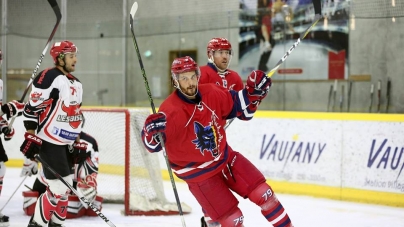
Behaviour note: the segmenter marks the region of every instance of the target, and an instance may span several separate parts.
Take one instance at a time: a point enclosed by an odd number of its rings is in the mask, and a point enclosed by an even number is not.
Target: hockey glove
[[[96,177],[92,175],[87,175],[85,179],[83,180],[78,181],[77,185],[77,189],[83,194],[83,196],[91,202],[93,202],[97,194],[97,186]]]
[[[262,98],[267,94],[267,90],[271,87],[272,83],[271,78],[266,76],[266,73],[260,70],[255,70],[250,73],[250,74],[247,79],[247,82],[245,88],[247,90],[248,98],[252,104],[253,103],[256,102],[263,99]]]
[[[1,106],[1,112],[2,110],[3,114],[6,114],[7,118],[8,119],[9,119],[15,116],[21,116],[24,109],[25,104],[23,103],[18,102],[20,101],[13,100]]]
[[[72,154],[75,161],[75,163],[79,163],[84,162],[87,158],[91,156],[91,151],[86,148],[88,148],[88,144],[85,142],[74,142],[72,146],[69,146],[69,150]]]
[[[260,96],[258,100],[251,103],[253,106],[258,106],[267,95],[269,91],[269,86],[267,89],[263,91],[264,93]]]
[[[25,158],[22,170],[20,176],[20,177],[27,176],[31,176],[37,174],[38,170],[38,162],[34,160],[35,161],[33,161],[29,159]]]
[[[8,141],[12,139],[15,133],[15,131],[13,127],[10,131],[9,127],[6,127],[4,131],[3,130],[4,136],[5,141]]]
[[[145,122],[144,127],[143,129],[146,134],[147,137],[153,136],[157,142],[160,142],[159,137],[157,136],[160,132],[162,135],[164,141],[165,139],[166,120],[166,116],[162,113],[156,113],[148,116]]]
[[[33,160],[34,160],[36,154],[38,154],[40,150],[41,144],[42,146],[42,141],[40,138],[33,134],[26,132],[24,136],[26,138],[20,148],[20,151],[24,154],[26,158]]]
[[[5,134],[4,135],[4,139],[7,141],[11,139],[14,135],[15,132],[13,128],[10,129],[7,121],[1,117],[0,118],[0,125],[1,133]]]

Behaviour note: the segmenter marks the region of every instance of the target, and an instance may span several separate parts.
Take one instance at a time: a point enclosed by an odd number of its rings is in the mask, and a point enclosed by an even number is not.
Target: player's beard
[[[197,89],[196,85],[190,85],[192,86],[188,86],[187,88],[180,87],[182,88],[180,88],[182,93],[189,97],[195,97],[197,90]]]
[[[66,64],[65,69],[68,73],[74,72],[75,70],[75,66],[67,65]]]

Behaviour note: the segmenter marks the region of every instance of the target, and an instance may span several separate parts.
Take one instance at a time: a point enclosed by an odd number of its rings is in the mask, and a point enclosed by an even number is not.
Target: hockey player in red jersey
[[[263,71],[253,71],[249,76],[245,87],[239,91],[229,91],[220,86],[212,84],[198,84],[200,73],[199,68],[192,58],[188,57],[174,59],[171,70],[174,84],[177,89],[161,104],[158,113],[152,114],[146,119],[142,132],[142,140],[146,148],[151,152],[157,152],[163,149],[159,140],[164,140],[168,159],[173,172],[187,183],[191,192],[203,209],[211,218],[213,222],[219,222],[222,227],[243,227],[244,216],[238,206],[238,201],[232,191],[260,206],[264,217],[276,227],[291,227],[292,224],[286,212],[261,172],[248,160],[241,154],[231,148],[227,143],[224,127],[226,120],[236,117],[241,117],[250,105],[255,105],[271,85],[271,80]]]
[[[24,103],[21,103],[15,100],[9,102],[3,105],[3,82],[0,78],[0,134],[4,134],[4,141],[8,141],[12,139],[15,133],[14,128],[10,128],[7,120],[3,118],[3,115],[6,115],[7,119],[13,118],[14,117],[21,116],[24,108]],[[0,195],[2,190],[3,184],[3,180],[6,172],[6,168],[5,163],[9,160],[3,145],[3,142],[0,138]],[[0,213],[0,226],[9,226],[9,217]],[[2,61],[2,53],[0,49],[0,66]]]
[[[97,195],[97,186],[98,164],[99,154],[97,141],[91,136],[84,132],[80,132],[80,142],[88,144],[87,149],[88,153],[83,153],[81,157],[75,157],[68,161],[73,161],[74,168],[72,172],[73,176],[73,187],[78,190],[101,211],[103,198]],[[43,174],[43,170],[42,168],[35,181],[31,191],[24,191],[23,194],[24,200],[23,207],[24,213],[30,216],[34,214],[37,198],[42,194],[46,192],[47,181]],[[85,209],[77,196],[73,194],[69,194],[68,201],[67,219],[72,218],[77,218],[85,215],[90,216],[97,216],[91,208]],[[26,159],[20,176],[30,176],[37,173],[37,162],[32,160]],[[69,152],[67,156],[71,156]]]
[[[71,151],[75,156],[83,153],[87,153],[87,144],[80,142],[79,135],[82,129],[83,117],[80,108],[82,101],[83,90],[81,82],[70,73],[75,71],[77,60],[77,48],[71,41],[63,41],[61,42],[56,42],[51,46],[50,54],[54,61],[55,67],[46,69],[40,72],[33,81],[29,101],[25,106],[23,114],[26,118],[24,125],[27,131],[24,136],[26,138],[20,148],[21,152],[29,159],[34,159],[36,154],[39,154],[43,160],[47,162],[65,181],[71,184],[74,183],[70,175],[71,167],[67,154],[69,152],[68,145],[74,147]],[[29,227],[42,226],[62,226],[65,221],[67,213],[68,195],[69,191],[67,187],[49,171],[46,167],[43,172],[48,184],[47,191],[39,197],[35,208],[35,212],[28,225]]]
[[[212,38],[209,42],[207,46],[207,52],[208,60],[208,64],[200,67],[201,74],[199,84],[212,83],[223,87],[229,90],[233,90],[238,91],[244,88],[242,80],[238,73],[232,70],[228,69],[232,58],[233,52],[230,42],[225,38]]]

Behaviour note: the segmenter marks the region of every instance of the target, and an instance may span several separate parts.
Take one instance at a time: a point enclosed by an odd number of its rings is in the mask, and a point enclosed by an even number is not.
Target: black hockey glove
[[[20,148],[20,151],[29,159],[34,160],[36,154],[38,154],[40,150],[41,144],[42,146],[42,141],[40,138],[33,134],[26,132],[24,136],[25,138],[24,142],[23,143]]]
[[[8,122],[0,116],[0,129],[1,129],[0,133],[3,133],[4,135],[4,139],[7,141],[11,139],[13,138],[11,137],[13,137],[15,133],[14,128],[11,128],[10,130]]]
[[[5,114],[6,114],[8,120],[9,118],[16,116],[21,116],[24,109],[25,105],[24,103],[20,103],[19,101],[13,100],[1,106],[1,111]]]
[[[83,142],[74,142],[69,148],[70,153],[72,153],[73,158],[75,161],[75,163],[79,163],[84,162],[87,158],[91,156],[91,151],[87,149],[88,145],[87,143]]]

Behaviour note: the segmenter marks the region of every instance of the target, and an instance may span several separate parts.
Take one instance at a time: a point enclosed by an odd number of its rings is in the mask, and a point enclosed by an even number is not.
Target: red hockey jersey
[[[165,147],[169,161],[174,173],[180,178],[186,181],[193,182],[206,179],[214,175],[223,169],[229,156],[229,152],[233,152],[227,143],[224,127],[226,120],[242,115],[249,104],[245,88],[238,92],[233,91],[229,91],[213,84],[203,84],[198,86],[198,92],[196,101],[187,99],[184,95],[177,90],[172,93],[161,105],[159,111],[165,114],[167,120],[165,133],[166,137]],[[151,152],[156,152],[161,150],[161,145],[151,141],[147,141],[144,129],[142,132],[143,141],[147,149]]]
[[[232,70],[228,69],[224,72],[219,74],[216,68],[212,63],[208,63],[207,65],[203,66],[200,67],[201,75],[199,82],[199,84],[201,84],[212,83],[223,87],[229,90],[233,90],[238,91],[244,88],[244,85],[241,78],[238,73]]]

